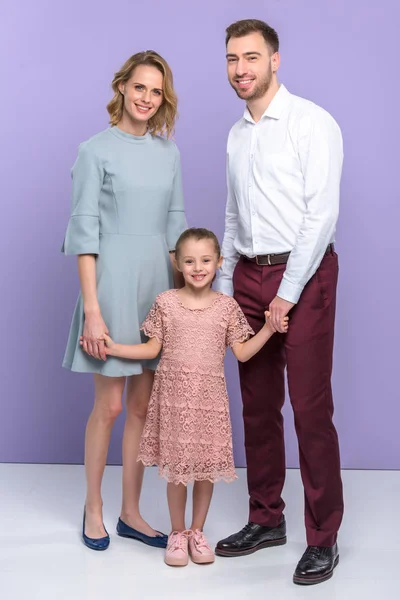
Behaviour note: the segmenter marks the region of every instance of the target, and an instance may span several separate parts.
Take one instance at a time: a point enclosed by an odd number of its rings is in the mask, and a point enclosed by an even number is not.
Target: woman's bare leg
[[[85,532],[88,537],[95,538],[100,538],[106,535],[103,523],[102,508],[101,485],[107,458],[111,433],[115,420],[122,410],[122,399],[125,382],[125,377],[113,378],[95,374],[94,378],[95,386],[95,397],[94,406],[86,427],[85,448],[85,467],[87,484],[86,505],[86,519]]]

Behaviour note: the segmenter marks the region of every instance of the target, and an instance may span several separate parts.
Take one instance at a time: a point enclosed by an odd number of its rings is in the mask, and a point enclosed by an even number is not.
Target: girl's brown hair
[[[136,67],[140,65],[145,65],[152,66],[158,69],[163,76],[163,102],[157,112],[148,122],[148,129],[151,134],[156,135],[164,135],[168,138],[172,136],[174,129],[177,116],[177,97],[174,89],[172,72],[167,62],[156,52],[150,50],[135,54],[129,58],[115,75],[111,85],[114,92],[114,96],[107,106],[107,110],[110,116],[110,122],[111,126],[116,126],[120,121],[122,117],[124,104],[124,98],[119,89],[120,83],[126,83],[131,77]]]
[[[194,239],[197,241],[207,239],[211,240],[214,244],[215,248],[215,251],[220,259],[221,253],[220,245],[216,236],[213,232],[205,228],[189,228],[182,233],[178,239],[176,243],[175,252],[175,258],[178,259],[182,246],[186,241],[190,239]]]

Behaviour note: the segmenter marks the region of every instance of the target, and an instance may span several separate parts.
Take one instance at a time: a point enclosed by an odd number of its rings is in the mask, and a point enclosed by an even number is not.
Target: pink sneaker
[[[188,562],[188,537],[192,533],[188,531],[180,532],[174,531],[169,535],[167,547],[165,551],[165,556],[164,560],[167,565],[172,566],[187,566]]]
[[[189,553],[191,558],[194,563],[200,564],[204,564],[213,563],[215,559],[215,556],[213,551],[209,545],[207,540],[203,532],[198,529],[193,532],[193,534],[189,538]]]

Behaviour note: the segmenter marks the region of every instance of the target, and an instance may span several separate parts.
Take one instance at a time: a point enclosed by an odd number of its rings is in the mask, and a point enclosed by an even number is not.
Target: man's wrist
[[[288,302],[292,304],[297,304],[304,288],[303,286],[294,284],[290,282],[283,278],[280,285],[277,293],[277,297]]]

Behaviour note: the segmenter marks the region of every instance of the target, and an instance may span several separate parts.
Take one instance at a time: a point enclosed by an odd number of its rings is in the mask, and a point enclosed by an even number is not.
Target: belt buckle
[[[259,266],[271,266],[271,255],[269,254],[264,256],[268,257],[267,258],[267,263],[259,263],[258,256],[257,254],[256,256],[256,264]]]

